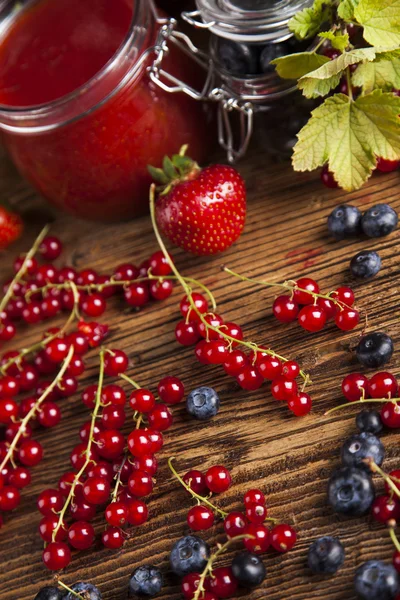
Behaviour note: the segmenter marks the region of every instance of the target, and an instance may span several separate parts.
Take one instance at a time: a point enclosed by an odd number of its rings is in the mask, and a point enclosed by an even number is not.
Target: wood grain
[[[192,350],[178,346],[174,338],[181,292],[177,289],[165,303],[151,304],[139,313],[128,310],[118,301],[111,303],[106,317],[112,328],[111,346],[126,350],[132,362],[130,374],[145,386],[155,389],[159,379],[169,373],[182,377],[187,390],[202,384],[213,385],[221,396],[222,408],[212,423],[202,425],[187,418],[183,405],[174,409],[175,423],[166,436],[155,492],[150,501],[151,520],[134,532],[122,550],[114,553],[97,546],[94,551],[77,553],[62,579],[68,584],[87,579],[100,587],[104,600],[125,600],[130,572],[137,566],[151,561],[164,571],[166,584],[160,600],[181,598],[178,581],[168,572],[168,550],[175,539],[188,532],[184,517],[192,503],[167,470],[166,458],[174,454],[179,471],[222,463],[231,469],[235,485],[217,501],[225,509],[240,509],[242,492],[255,485],[266,491],[270,515],[296,524],[300,541],[291,553],[282,557],[271,553],[265,557],[268,574],[263,586],[246,595],[251,600],[316,599],[353,600],[352,579],[356,566],[373,557],[389,561],[393,550],[387,531],[368,518],[350,519],[336,516],[326,503],[326,484],[330,474],[339,464],[339,448],[346,436],[355,431],[353,408],[324,418],[323,413],[341,399],[340,385],[343,375],[359,369],[352,352],[363,327],[346,335],[330,325],[318,334],[307,334],[296,325],[282,326],[270,315],[274,291],[238,282],[220,271],[221,262],[246,275],[277,281],[308,275],[316,278],[326,292],[350,281],[348,264],[355,252],[369,248],[380,251],[384,267],[373,281],[354,285],[360,307],[368,317],[367,330],[389,331],[397,347],[400,335],[398,301],[400,277],[398,259],[399,230],[385,239],[335,242],[327,234],[326,217],[339,202],[351,202],[364,209],[383,201],[400,210],[399,173],[375,177],[361,190],[351,194],[323,189],[316,174],[294,174],[288,164],[267,163],[264,154],[254,149],[239,167],[247,182],[249,203],[246,230],[238,243],[222,256],[209,259],[191,257],[173,250],[180,272],[200,279],[214,291],[221,315],[242,325],[247,339],[272,346],[276,351],[299,361],[312,375],[313,414],[299,420],[290,415],[283,404],[273,400],[267,384],[255,393],[244,392],[217,367],[203,367],[196,362]],[[27,248],[45,221],[54,220],[53,231],[65,241],[65,259],[76,268],[92,267],[105,274],[124,261],[140,262],[157,248],[148,217],[119,225],[101,225],[82,222],[52,211],[18,176],[9,161],[3,155],[0,165],[0,199],[8,200],[22,211],[27,225],[25,236],[11,251],[2,254],[1,275],[8,278],[12,256]],[[0,536],[0,600],[31,600],[42,585],[51,583],[52,577],[41,564],[42,543],[36,531],[40,517],[35,508],[36,497],[44,487],[55,486],[61,474],[68,469],[69,450],[78,442],[78,428],[89,416],[78,395],[62,402],[63,420],[54,430],[37,432],[46,452],[44,462],[34,470],[33,484],[23,492],[22,506],[7,519]],[[339,535],[346,549],[346,563],[336,576],[326,579],[312,576],[305,565],[309,542],[323,534]],[[392,432],[382,435],[387,448],[386,470],[399,466],[399,435]],[[96,355],[92,355],[79,389],[96,380]],[[19,347],[33,343],[42,328],[24,329],[18,341]],[[214,544],[223,529],[219,522],[204,538]],[[395,352],[389,369],[398,375],[398,356]],[[95,529],[102,531],[103,521],[98,516]],[[229,562],[229,555],[220,564]]]

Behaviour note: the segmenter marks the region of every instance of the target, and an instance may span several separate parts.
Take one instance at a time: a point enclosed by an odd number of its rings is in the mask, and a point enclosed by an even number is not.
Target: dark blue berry
[[[342,467],[334,472],[329,481],[328,486],[328,500],[335,512],[353,516],[360,516],[365,514],[369,511],[375,496],[375,492],[371,477],[365,470],[352,467]]]
[[[215,53],[217,61],[229,74],[239,77],[258,74],[259,70],[258,62],[259,56],[259,51],[258,46],[254,46],[250,44],[240,43],[223,38],[217,38],[215,41]]]
[[[342,544],[338,538],[329,536],[317,538],[310,546],[308,553],[308,565],[312,572],[316,574],[332,574],[336,573],[343,563],[345,559],[345,552]]]
[[[331,234],[338,240],[354,236],[360,233],[361,227],[362,214],[357,207],[350,205],[338,205],[331,213],[328,218],[328,228]]]
[[[231,567],[234,576],[242,586],[250,588],[260,585],[265,578],[266,574],[266,570],[263,562],[259,556],[248,552],[242,552],[233,559]]]
[[[183,577],[185,575],[192,572],[202,572],[207,562],[210,555],[210,550],[208,544],[203,540],[197,536],[189,535],[178,540],[172,548],[170,555],[170,563],[172,571],[179,576]]]
[[[386,333],[380,332],[373,332],[362,337],[356,349],[357,358],[363,366],[371,368],[377,368],[381,367],[390,361],[394,350],[392,339]]]
[[[399,577],[395,568],[391,565],[378,560],[370,560],[362,565],[356,570],[354,582],[355,591],[359,600],[394,600],[399,590]]]
[[[352,259],[350,263],[350,269],[353,277],[361,279],[365,279],[370,278],[376,275],[379,271],[381,267],[381,259],[378,253],[374,251],[361,251],[355,255]]]
[[[203,386],[192,391],[187,397],[186,406],[187,412],[192,416],[200,420],[208,420],[217,414],[220,406],[219,396],[213,388]]]
[[[263,73],[270,73],[275,71],[275,65],[270,64],[272,60],[286,55],[290,53],[287,43],[278,43],[274,44],[272,43],[265,46],[261,53],[260,58],[260,68]]]
[[[86,600],[102,600],[101,594],[98,588],[90,583],[79,582],[71,586],[71,590],[82,596]],[[69,592],[67,595],[65,600],[77,600],[76,595]]]
[[[361,224],[363,232],[369,237],[374,237],[372,238],[387,236],[396,228],[398,221],[398,216],[396,211],[386,204],[379,204],[372,207],[364,213]]]
[[[42,588],[35,597],[34,600],[61,600],[64,598],[64,594],[59,588],[53,587],[47,587],[49,586]]]
[[[367,432],[371,433],[376,434],[380,433],[383,429],[383,424],[379,413],[373,410],[363,409],[356,417],[356,425],[360,432]]]
[[[163,584],[163,579],[161,571],[157,567],[150,565],[146,565],[135,569],[131,576],[129,583],[129,597],[153,597],[161,591]]]
[[[371,433],[365,432],[353,435],[345,441],[341,449],[341,457],[342,463],[346,466],[364,468],[368,470],[370,469],[363,461],[366,459],[370,458],[379,466],[382,464],[385,454],[384,446],[378,437]]]

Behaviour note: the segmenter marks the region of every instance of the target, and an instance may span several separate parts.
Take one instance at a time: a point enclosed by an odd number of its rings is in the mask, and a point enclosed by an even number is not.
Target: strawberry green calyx
[[[172,188],[179,183],[192,180],[200,173],[201,169],[195,161],[186,155],[188,144],[181,147],[179,154],[172,155],[172,158],[165,156],[163,160],[163,165],[161,169],[150,165],[148,165],[148,170],[155,183],[159,184],[156,188],[160,195],[167,195]]]

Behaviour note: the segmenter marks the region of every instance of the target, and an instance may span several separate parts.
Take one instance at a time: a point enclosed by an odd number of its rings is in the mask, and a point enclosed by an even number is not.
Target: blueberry
[[[395,210],[393,210],[388,204],[379,204],[372,207],[364,213],[361,224],[363,232],[369,237],[381,237],[389,235],[396,227],[398,222],[398,216]]]
[[[369,560],[357,569],[355,574],[354,585],[357,597],[363,600],[394,600],[399,590],[400,582],[396,569],[391,565],[378,560]]]
[[[360,233],[361,227],[362,214],[358,208],[351,205],[338,205],[331,213],[328,218],[328,228],[330,232],[335,238],[339,240],[354,236]]]
[[[180,577],[192,572],[202,572],[207,562],[210,555],[210,550],[208,544],[203,540],[197,536],[189,535],[177,541],[172,548],[170,555],[170,562],[172,571]]]
[[[350,269],[353,277],[361,279],[367,279],[372,277],[376,275],[379,271],[381,267],[381,259],[378,253],[374,251],[361,251],[355,255],[352,259],[350,263]]]
[[[219,396],[213,388],[204,386],[194,390],[188,395],[186,403],[186,409],[189,414],[199,420],[208,420],[217,414],[219,410],[220,404]]]
[[[275,65],[270,64],[272,60],[291,53],[290,49],[286,43],[280,43],[272,44],[272,43],[265,46],[261,53],[260,58],[260,68],[263,73],[272,73],[275,69]]]
[[[342,467],[334,472],[329,481],[328,486],[328,500],[335,512],[353,516],[360,516],[365,514],[369,511],[375,496],[375,492],[371,477],[365,470],[352,467]]]
[[[375,368],[381,367],[390,361],[394,350],[392,339],[386,334],[382,332],[373,332],[362,337],[356,349],[357,360],[366,367]]]
[[[308,553],[308,565],[312,572],[316,574],[332,574],[336,573],[343,563],[345,559],[345,552],[342,544],[338,538],[329,536],[317,538],[310,546]]]
[[[266,570],[264,564],[259,556],[248,552],[242,552],[233,559],[231,567],[233,572],[234,577],[238,580],[241,585],[245,587],[254,587],[260,585],[265,578],[266,574]]]
[[[86,600],[101,600],[102,598],[100,591],[97,587],[89,583],[80,582],[71,586],[71,590],[72,590],[82,596]],[[69,592],[64,600],[76,600],[76,595]]]
[[[59,589],[55,587],[48,587],[48,586],[39,590],[38,594],[35,596],[34,600],[60,600],[64,597],[64,593]]]
[[[376,434],[380,433],[383,429],[383,424],[379,413],[373,410],[363,409],[356,417],[356,425],[360,432],[367,432],[371,433]]]
[[[379,467],[382,463],[385,455],[385,450],[381,441],[373,433],[363,432],[358,434],[353,435],[345,441],[341,449],[341,457],[342,463],[346,466],[363,468],[369,470],[369,467],[364,463],[364,459],[371,458]]]
[[[224,38],[218,38],[215,43],[216,43],[215,49],[217,61],[221,64],[222,67],[232,75],[239,77],[249,75],[254,75],[258,74],[259,70],[258,62],[259,54],[258,46],[254,46],[249,44],[235,42]]]
[[[163,579],[161,571],[157,567],[150,565],[145,565],[134,570],[129,581],[129,597],[153,597],[161,591],[163,584]]]

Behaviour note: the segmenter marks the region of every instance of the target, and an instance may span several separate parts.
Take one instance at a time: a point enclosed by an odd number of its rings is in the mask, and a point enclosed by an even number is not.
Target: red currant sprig
[[[392,563],[396,570],[400,573],[400,542],[395,532],[396,523],[395,519],[388,522],[389,532],[390,536],[395,548],[395,550],[392,556]]]

